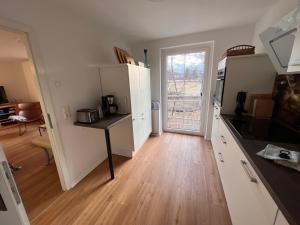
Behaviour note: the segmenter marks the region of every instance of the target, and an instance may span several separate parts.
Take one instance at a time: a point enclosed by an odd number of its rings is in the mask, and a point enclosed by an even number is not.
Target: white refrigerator
[[[28,225],[30,224],[20,196],[12,174],[8,163],[2,146],[0,144],[0,225]]]

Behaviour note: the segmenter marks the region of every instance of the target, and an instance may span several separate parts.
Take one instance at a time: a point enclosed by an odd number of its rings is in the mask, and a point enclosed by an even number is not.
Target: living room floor
[[[32,221],[32,225],[56,224],[54,225],[87,224],[144,225],[168,225],[172,224],[191,225],[227,225],[231,223],[224,195],[212,150],[211,143],[199,137],[177,134],[165,133],[160,137],[151,137],[133,159],[129,159],[119,156],[114,156],[114,162],[116,170],[116,178],[111,182],[107,162],[106,160],[75,187],[59,196],[51,205]]]
[[[18,127],[14,127],[0,131],[0,143],[3,145],[6,156],[9,162],[15,165],[23,167],[13,174],[28,216],[31,221],[35,218],[53,202],[57,198],[63,193],[60,183],[55,163],[53,162],[49,165],[47,165],[47,159],[45,154],[41,148],[35,146],[30,142],[35,138],[40,136],[38,129],[39,123],[27,124],[27,131],[21,136],[19,136]],[[42,131],[42,135],[46,137],[47,133]]]

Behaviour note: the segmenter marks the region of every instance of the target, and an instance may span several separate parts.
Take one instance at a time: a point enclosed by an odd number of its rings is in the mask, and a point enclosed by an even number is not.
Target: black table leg
[[[114,179],[114,171],[112,157],[111,146],[110,137],[109,130],[107,129],[105,129],[105,136],[106,140],[107,152],[108,156],[109,166],[111,177],[111,179]]]

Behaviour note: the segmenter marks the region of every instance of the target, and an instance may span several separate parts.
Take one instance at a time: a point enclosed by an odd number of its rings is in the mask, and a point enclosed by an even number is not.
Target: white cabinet
[[[213,131],[212,140],[215,155],[225,195],[233,225],[251,225],[255,224],[264,225],[273,225],[275,220],[276,214],[278,208],[272,198],[244,155],[242,151],[227,128],[222,119],[216,119],[216,117],[213,122],[213,128],[218,130]]]
[[[146,68],[128,64],[120,64],[118,65],[104,66],[100,68],[101,83],[103,95],[114,95],[116,98],[116,103],[118,106],[118,111],[121,113],[132,113],[132,118],[124,125],[118,126],[112,129],[111,135],[112,143],[112,149],[113,153],[131,157],[137,152],[150,135],[152,129],[151,114],[151,99],[150,76],[150,70]]]
[[[278,212],[275,223],[274,225],[289,225],[289,224],[285,218],[281,211],[278,211]]]

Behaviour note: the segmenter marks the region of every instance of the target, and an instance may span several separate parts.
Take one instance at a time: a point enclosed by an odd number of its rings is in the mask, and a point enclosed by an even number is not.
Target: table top
[[[122,121],[132,116],[130,115],[132,114],[112,114],[114,115],[110,115],[106,116],[102,119],[97,122],[89,124],[90,123],[86,123],[74,122],[74,125],[77,126],[92,128],[98,129],[102,129],[106,130],[109,129]]]
[[[17,107],[18,103],[3,103],[5,104],[0,104],[0,109],[3,109],[13,107]]]

